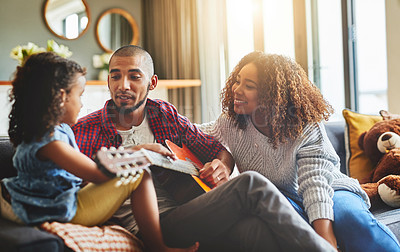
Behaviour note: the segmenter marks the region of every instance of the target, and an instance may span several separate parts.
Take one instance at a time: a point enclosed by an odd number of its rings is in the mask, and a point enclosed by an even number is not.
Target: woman
[[[230,75],[222,92],[222,102],[223,114],[213,123],[206,126],[205,131],[213,135],[230,149],[240,172],[251,170],[259,172],[276,185],[287,198],[300,215],[308,221],[319,234],[335,247],[339,247],[340,251],[400,251],[399,243],[389,229],[377,221],[368,210],[370,204],[366,193],[361,189],[357,180],[348,177],[339,171],[339,159],[326,134],[322,121],[328,119],[333,110],[315,86],[309,81],[305,72],[298,64],[287,57],[259,52],[252,52],[241,60]]]

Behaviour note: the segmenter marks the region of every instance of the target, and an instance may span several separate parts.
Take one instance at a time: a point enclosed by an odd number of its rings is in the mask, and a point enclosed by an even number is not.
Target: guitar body
[[[206,192],[193,178],[192,175],[187,174],[171,170],[166,169],[156,166],[151,166],[150,168],[152,172],[161,185],[178,203],[182,204],[187,202],[197,197]]]
[[[155,174],[157,179],[162,185],[173,197],[176,201],[182,204],[202,194],[211,190],[211,188],[206,184],[197,176],[174,171],[165,169],[158,167],[152,166],[151,169]],[[182,148],[170,141],[166,139],[166,143],[169,149],[176,155],[178,159],[188,162],[192,163],[197,169],[201,169],[203,167],[203,163],[182,143]]]

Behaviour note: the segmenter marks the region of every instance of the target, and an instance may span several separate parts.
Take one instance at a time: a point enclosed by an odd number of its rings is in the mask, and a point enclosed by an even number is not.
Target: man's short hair
[[[127,45],[121,47],[114,52],[110,59],[110,63],[114,56],[123,57],[143,56],[144,56],[144,66],[147,71],[148,71],[149,77],[153,76],[154,74],[154,67],[153,60],[151,56],[147,51],[140,47],[135,45]]]

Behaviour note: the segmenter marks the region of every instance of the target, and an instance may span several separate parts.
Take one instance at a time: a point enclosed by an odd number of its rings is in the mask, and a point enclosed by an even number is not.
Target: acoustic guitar
[[[185,145],[181,148],[168,140],[165,142],[170,149],[179,159],[175,160],[152,151],[144,149],[138,151],[134,151],[130,149],[118,148],[112,147],[108,149],[104,147],[99,150],[95,156],[94,159],[99,169],[106,175],[112,178],[119,177],[120,179],[117,186],[135,181],[140,174],[144,171],[150,169],[161,184],[173,197],[178,203],[184,203],[212,189],[198,178],[199,170],[203,167],[202,163]]]
[[[139,151],[135,152],[125,149],[121,147],[117,149],[114,147],[107,149],[106,147],[102,147],[97,153],[94,157],[94,160],[100,170],[107,176],[111,178],[115,178],[116,177],[120,178],[115,186],[120,186],[123,184],[131,183],[135,182],[140,175],[150,166],[150,163],[144,154]]]
[[[211,190],[210,186],[205,183],[198,177],[199,173],[198,172],[204,165],[191,151],[186,145],[182,143],[182,147],[178,146],[169,140],[166,140],[165,142],[170,151],[176,155],[178,159],[177,161],[183,162],[187,164],[190,164],[196,168],[197,174],[180,173],[175,171],[172,169],[168,170],[157,167],[152,167],[152,171],[156,173],[156,177],[158,180],[169,193],[173,196],[175,200],[181,203],[184,203],[202,194]]]

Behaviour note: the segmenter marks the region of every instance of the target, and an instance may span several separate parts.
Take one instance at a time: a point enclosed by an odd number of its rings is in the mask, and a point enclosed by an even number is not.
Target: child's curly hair
[[[228,78],[225,86],[221,93],[222,105],[222,110],[231,118],[235,120],[237,126],[241,129],[245,129],[248,115],[239,115],[234,112],[234,96],[232,88],[236,81],[240,70],[247,64],[252,63],[256,66],[258,73],[258,81],[257,85],[259,104],[257,111],[261,112],[265,119],[265,124],[268,128],[268,135],[269,140],[275,147],[280,143],[284,143],[291,139],[297,138],[302,132],[305,126],[310,123],[316,123],[328,118],[333,113],[333,109],[329,103],[325,100],[317,87],[308,79],[307,75],[299,64],[287,57],[274,54],[266,54],[262,52],[256,51],[243,57]]]
[[[9,116],[9,127],[8,132],[11,141],[15,147],[23,141],[28,143],[35,139],[39,139],[44,136],[48,131],[52,132],[57,124],[59,124],[64,111],[61,105],[62,101],[61,89],[63,89],[68,93],[70,90],[78,72],[84,76],[86,73],[85,69],[75,62],[61,57],[52,52],[45,52],[30,56],[23,66],[17,68],[12,84],[12,89],[9,96],[10,102],[13,102]]]

